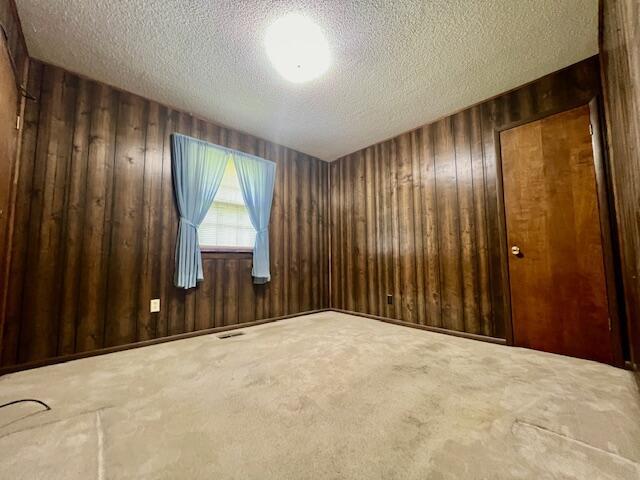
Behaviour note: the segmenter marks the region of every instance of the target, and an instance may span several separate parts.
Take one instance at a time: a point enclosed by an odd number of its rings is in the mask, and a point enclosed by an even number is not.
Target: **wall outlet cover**
[[[151,299],[150,304],[150,312],[152,313],[159,312],[160,310],[160,299]]]

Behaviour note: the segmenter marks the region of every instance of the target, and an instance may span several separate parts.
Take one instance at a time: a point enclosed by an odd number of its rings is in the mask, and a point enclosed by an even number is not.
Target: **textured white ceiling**
[[[17,4],[30,53],[34,57],[192,113],[327,160],[335,158],[403,132],[520,85],[597,53],[597,0],[368,0],[285,1],[269,0],[17,0]],[[293,84],[281,78],[268,61],[263,42],[266,27],[284,13],[298,11],[315,20],[324,31],[332,51],[332,64],[323,76],[309,83]]]

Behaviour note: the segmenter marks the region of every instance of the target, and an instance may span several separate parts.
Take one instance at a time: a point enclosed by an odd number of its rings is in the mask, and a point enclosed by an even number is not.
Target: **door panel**
[[[5,270],[7,263],[8,253],[9,227],[13,169],[16,158],[16,141],[17,137],[16,122],[16,117],[18,102],[18,92],[7,46],[4,37],[0,35],[0,330],[3,327],[4,306],[3,306]]]
[[[614,359],[611,337],[603,252],[590,128],[589,106],[581,107],[501,132],[500,137],[508,247],[517,246],[521,252],[518,256],[509,251],[509,265],[514,345],[611,363]]]

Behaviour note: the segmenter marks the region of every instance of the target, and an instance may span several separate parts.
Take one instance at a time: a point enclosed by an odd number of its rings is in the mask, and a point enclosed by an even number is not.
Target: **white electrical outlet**
[[[150,312],[152,313],[159,312],[160,310],[160,299],[151,299],[150,304]]]

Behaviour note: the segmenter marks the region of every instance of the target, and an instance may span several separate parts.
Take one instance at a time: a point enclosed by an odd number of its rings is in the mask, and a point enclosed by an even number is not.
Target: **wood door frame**
[[[614,247],[616,238],[614,205],[611,199],[610,167],[605,145],[604,121],[601,95],[596,95],[587,102],[570,102],[559,108],[537,113],[526,118],[494,126],[493,130],[496,162],[496,182],[498,209],[498,234],[500,249],[500,273],[504,287],[504,319],[507,345],[514,346],[514,332],[511,302],[511,291],[507,251],[508,246],[500,132],[537,121],[547,117],[583,106],[588,106],[592,128],[592,146],[602,240],[605,276],[611,332],[610,336],[614,358],[614,365],[624,367],[621,333],[620,293],[621,277],[620,262]]]
[[[14,74],[17,96],[17,103],[15,111],[19,122],[14,133],[15,137],[15,145],[14,158],[9,160],[12,161],[9,191],[9,203],[6,214],[7,218],[6,231],[0,234],[6,235],[4,264],[0,260],[0,358],[1,358],[4,344],[3,339],[9,288],[10,273],[13,248],[13,238],[17,191],[17,186],[20,167],[24,113],[26,106],[25,86],[19,83],[20,73],[17,69],[4,27],[1,30],[0,48],[5,49]],[[26,59],[22,67],[22,78],[27,80],[30,61]]]

